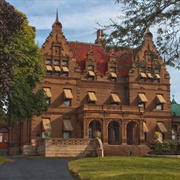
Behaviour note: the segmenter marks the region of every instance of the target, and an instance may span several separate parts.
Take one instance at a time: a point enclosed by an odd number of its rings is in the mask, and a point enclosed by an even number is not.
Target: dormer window
[[[138,107],[143,107],[145,110],[145,105],[148,101],[144,93],[138,93]]]
[[[154,78],[154,82],[160,82],[160,78],[161,78],[159,74],[156,73]]]
[[[116,72],[116,67],[110,67],[110,72]]]
[[[140,81],[142,81],[142,82],[146,80],[147,77],[145,73],[143,72],[141,72],[140,75]]]
[[[98,100],[97,99],[95,92],[88,92],[88,104],[96,104],[94,103]]]
[[[90,80],[94,80],[95,74],[93,71],[88,71],[88,79]]]
[[[118,105],[121,101],[117,93],[111,93],[111,105]]]
[[[159,110],[163,110],[163,104],[167,103],[166,102],[166,101],[162,95],[161,94],[157,94],[156,97],[156,109]]]
[[[92,65],[88,65],[88,70],[93,71],[94,71],[94,66]]]
[[[149,72],[147,74],[147,82],[152,82],[153,78],[152,74]]]

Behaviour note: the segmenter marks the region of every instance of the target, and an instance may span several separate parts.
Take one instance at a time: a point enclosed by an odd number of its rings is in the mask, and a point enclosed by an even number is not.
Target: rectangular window
[[[94,71],[94,66],[92,65],[88,65],[88,70]]]
[[[68,66],[68,61],[64,60],[62,62],[62,66]]]
[[[52,60],[48,59],[46,59],[46,65],[51,65],[52,64]]]
[[[117,93],[111,93],[111,104],[114,105],[119,105],[117,104],[121,102],[121,101]]]
[[[63,132],[63,138],[70,138],[71,136],[71,132]]]
[[[60,76],[60,72],[56,71],[54,72],[54,76]]]
[[[141,67],[138,69],[142,72],[145,72],[145,67]]]
[[[64,99],[63,105],[64,104],[66,106],[71,106],[71,99]]]
[[[88,92],[88,102],[94,102],[94,104],[97,100],[97,96],[96,98],[95,92]]]
[[[110,72],[116,72],[116,67],[110,67]]]
[[[94,76],[88,76],[88,80],[94,80]]]
[[[68,77],[68,72],[63,72],[62,75],[64,77]]]
[[[46,102],[49,106],[50,104],[50,98],[46,98]]]
[[[56,76],[60,76],[60,72],[61,70],[59,66],[54,66],[54,75]]]
[[[163,104],[157,104],[156,107],[157,110],[163,110]]]
[[[60,65],[60,61],[59,60],[55,60],[54,63],[55,66],[59,66]]]
[[[145,103],[141,102],[142,103],[138,103],[138,107],[141,107],[145,109]]]
[[[112,77],[109,79],[113,82],[116,82],[117,78],[113,77]]]
[[[152,68],[150,67],[148,67],[147,70],[148,73],[152,73]]]

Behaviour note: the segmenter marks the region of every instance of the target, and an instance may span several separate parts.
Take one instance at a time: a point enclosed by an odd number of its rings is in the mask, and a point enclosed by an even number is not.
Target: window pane
[[[64,72],[63,71],[62,76],[67,77],[68,77],[68,72]]]
[[[94,76],[88,76],[89,81],[90,80],[94,80]]]
[[[55,60],[54,63],[54,65],[60,65],[60,61],[59,60]]]
[[[60,72],[55,71],[54,74],[56,76],[60,76]]]
[[[94,71],[94,66],[92,65],[88,65],[88,70],[90,70]]]
[[[2,135],[4,134],[0,133],[0,142],[2,142]]]
[[[110,67],[110,71],[112,72],[116,72],[116,68],[114,67]]]
[[[112,76],[111,80],[112,82],[116,82],[116,78],[113,78]]]
[[[64,132],[63,134],[63,138],[70,138],[70,132]]]
[[[64,66],[68,66],[68,61],[62,61],[62,65]]]
[[[144,109],[145,105],[144,103],[140,103],[139,102],[138,107],[143,107]]]
[[[156,107],[156,109],[161,110],[163,109],[163,105],[161,104],[157,104]]]
[[[89,137],[89,138],[93,138],[93,129],[91,128],[88,129]]]
[[[71,100],[70,99],[66,99],[65,101],[64,99],[64,105],[66,106],[70,106],[71,104]]]
[[[51,75],[53,73],[50,71],[46,71],[46,75]]]
[[[53,62],[49,59],[46,59],[46,63],[47,65],[51,65],[52,63]]]
[[[145,72],[145,68],[144,67],[140,67],[140,70],[141,72]]]

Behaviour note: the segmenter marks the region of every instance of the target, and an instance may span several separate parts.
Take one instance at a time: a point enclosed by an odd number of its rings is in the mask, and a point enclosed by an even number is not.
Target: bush
[[[156,142],[155,143],[151,143],[150,146],[151,151],[152,149],[151,155],[153,153],[154,154],[158,154],[162,155],[166,154],[170,154],[171,150],[174,149],[174,146],[168,142],[162,142],[164,143]]]

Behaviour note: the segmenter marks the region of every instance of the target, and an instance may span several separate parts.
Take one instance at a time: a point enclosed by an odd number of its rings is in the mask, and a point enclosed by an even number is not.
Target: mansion
[[[95,131],[101,132],[101,139],[105,155],[126,155],[130,150],[135,154],[143,155],[149,151],[148,145],[152,140],[156,131],[162,132],[162,140],[172,140],[172,128],[174,131],[175,139],[178,139],[177,133],[180,128],[180,120],[176,115],[172,116],[171,112],[170,89],[170,76],[166,69],[166,65],[156,48],[153,42],[153,34],[147,30],[144,36],[144,41],[137,54],[134,54],[132,49],[130,54],[125,54],[121,51],[116,52],[112,49],[107,53],[100,43],[103,38],[103,30],[97,30],[97,37],[94,43],[77,42],[67,41],[63,33],[62,25],[56,13],[56,19],[52,26],[52,30],[42,46],[41,51],[43,55],[44,65],[46,69],[46,74],[42,82],[42,87],[46,94],[48,105],[49,103],[48,111],[38,117],[34,117],[31,121],[24,122],[22,126],[16,125],[11,130],[7,130],[9,135],[8,145],[10,154],[18,154],[18,148],[27,145],[36,146],[45,139],[47,132],[50,132],[50,138],[57,142],[63,139],[69,140],[68,143],[72,140],[82,139],[80,140],[92,139]],[[156,59],[152,58],[152,54],[156,54]],[[171,118],[176,117],[174,121],[174,126]]]

